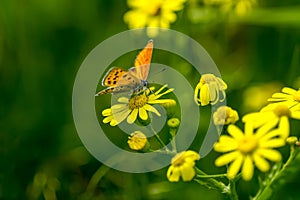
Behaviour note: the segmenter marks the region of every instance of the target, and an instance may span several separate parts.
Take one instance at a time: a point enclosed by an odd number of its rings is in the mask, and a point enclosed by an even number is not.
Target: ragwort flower
[[[196,174],[194,167],[195,165],[195,161],[200,159],[200,155],[194,151],[188,150],[189,151],[184,151],[175,155],[172,159],[171,161],[171,165],[168,170],[167,173],[167,177],[170,182],[178,182],[181,176],[184,182],[185,181],[191,181]]]
[[[272,96],[272,98],[269,98],[268,101],[276,103],[283,103],[288,105],[290,107],[288,108],[293,108],[294,111],[300,110],[300,88],[297,90],[291,88],[285,87],[284,87],[280,93],[274,93]]]
[[[238,122],[239,117],[237,111],[232,109],[231,107],[225,106],[221,106],[214,112],[213,117],[215,126],[216,125],[223,125],[234,124],[237,120]]]
[[[149,104],[163,104],[172,102],[172,104],[175,104],[175,100],[171,99],[159,99],[160,97],[173,91],[173,88],[167,90],[161,93],[160,92],[165,89],[168,85],[165,85],[155,92],[150,94],[150,91],[154,91],[154,87],[150,88],[150,90],[147,90],[140,94],[132,96],[131,98],[121,97],[117,101],[121,104],[116,104],[109,108],[102,111],[102,115],[104,116],[103,123],[110,123],[111,126],[115,126],[117,125],[127,118],[127,122],[130,124],[134,123],[138,116],[143,120],[148,120],[148,115],[147,111],[154,112],[158,117],[161,114],[152,106]]]
[[[147,142],[147,137],[140,131],[136,131],[134,132],[128,137],[128,141],[127,142],[130,148],[130,149],[135,150],[141,150],[145,148],[148,141]]]
[[[225,100],[226,96],[225,90],[227,89],[227,84],[220,78],[212,74],[205,74],[201,76],[200,80],[195,89],[194,100],[198,105],[204,106],[209,104],[210,103],[213,105],[219,102],[221,102]]]
[[[130,29],[148,27],[154,27],[169,28],[170,24],[175,21],[177,17],[174,12],[183,9],[183,5],[186,0],[154,0],[150,1],[146,0],[127,0],[128,6],[133,9],[124,14],[124,21],[128,24]],[[147,29],[148,35],[153,37],[157,35],[157,29]]]
[[[290,129],[289,126],[289,118],[299,119],[300,121],[300,110],[295,110],[295,107],[289,107],[287,103],[273,103],[275,104],[270,104],[262,109],[260,112],[251,113],[246,115],[242,118],[242,121],[246,123],[250,122],[253,123],[254,128],[257,128],[265,124],[271,124],[273,128],[278,125],[281,132],[281,137],[285,138],[288,137]]]
[[[215,159],[215,166],[223,166],[231,163],[228,169],[227,173],[228,179],[233,179],[240,170],[241,168],[242,174],[242,178],[245,180],[249,180],[253,177],[254,167],[255,165],[261,172],[266,172],[270,169],[270,165],[267,160],[271,161],[276,162],[280,161],[282,157],[278,151],[273,149],[285,145],[285,139],[278,137],[280,135],[280,131],[278,129],[274,129],[268,124],[261,127],[254,134],[254,129],[251,123],[247,123],[245,126],[245,133],[242,132],[237,126],[233,125],[228,125],[228,131],[230,135],[224,135],[220,136],[219,141],[214,145],[214,150],[218,152],[227,153]]]

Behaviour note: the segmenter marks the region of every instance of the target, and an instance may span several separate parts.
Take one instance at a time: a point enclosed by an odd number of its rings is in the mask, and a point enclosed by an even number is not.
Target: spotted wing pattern
[[[102,81],[102,85],[105,86],[112,86],[116,85],[123,75],[126,74],[126,70],[120,68],[114,67],[116,68],[111,68],[104,77]]]
[[[129,91],[133,90],[135,92],[140,91],[140,89],[144,88],[144,85],[143,85],[147,78],[149,71],[151,60],[153,48],[153,40],[150,40],[147,44],[145,48],[139,53],[134,63],[134,67],[131,68],[127,71],[123,69],[116,67],[109,70],[102,81],[102,85],[104,86],[108,86],[108,88],[103,90],[96,94],[96,96],[98,96],[102,94],[111,93],[117,93],[122,92]]]
[[[120,68],[112,68],[107,74],[103,80],[101,84],[105,86],[109,86],[108,88],[101,91],[97,94],[95,95],[97,96],[108,93],[118,93],[133,90],[140,84],[140,80],[135,76],[137,75],[133,72],[132,68],[127,71]]]

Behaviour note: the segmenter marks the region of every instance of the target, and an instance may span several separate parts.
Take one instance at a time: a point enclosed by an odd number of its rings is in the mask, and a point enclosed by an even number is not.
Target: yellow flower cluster
[[[294,89],[286,87],[282,89],[282,93],[275,93],[268,101],[273,102],[263,108],[260,112],[256,112],[245,115],[242,120],[245,124],[245,132],[243,133],[239,128],[234,125],[228,125],[228,131],[229,135],[222,135],[214,147],[215,151],[226,153],[215,160],[216,166],[222,166],[230,163],[227,174],[228,178],[233,179],[241,169],[243,180],[249,180],[252,178],[255,165],[260,171],[265,172],[271,168],[268,161],[276,162],[281,160],[281,155],[278,151],[273,149],[285,145],[286,140],[289,135],[290,128],[289,125],[289,118],[300,119],[300,90],[294,90]]]
[[[183,9],[183,5],[186,0],[150,0],[152,1],[144,0],[127,0],[127,4],[132,10],[128,11],[124,16],[124,21],[128,24],[130,29],[139,28],[149,27],[147,29],[147,33],[151,38],[157,35],[158,31],[157,27],[165,28],[169,28],[171,23],[175,21],[177,17],[175,12]]]

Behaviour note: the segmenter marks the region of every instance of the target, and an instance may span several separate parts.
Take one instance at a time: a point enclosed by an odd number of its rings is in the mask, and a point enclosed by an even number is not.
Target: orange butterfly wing
[[[151,61],[153,49],[153,40],[149,40],[149,41],[144,49],[140,52],[136,58],[135,63],[134,61],[134,66],[136,70],[137,77],[141,79],[142,80],[146,80],[148,75]]]
[[[109,86],[109,88],[103,90],[96,94],[96,96],[103,94],[110,93],[125,91],[132,89],[131,85],[135,86],[142,80],[146,80],[148,75],[152,56],[153,48],[153,40],[149,40],[149,41],[146,46],[138,55],[134,63],[134,68],[132,68],[127,71],[123,69],[119,68],[111,68],[104,77],[102,81],[102,85],[105,86]]]
[[[119,68],[115,67],[117,68],[111,68],[104,77],[102,81],[102,85],[105,86],[115,86],[119,81],[122,77],[127,71],[123,69]]]

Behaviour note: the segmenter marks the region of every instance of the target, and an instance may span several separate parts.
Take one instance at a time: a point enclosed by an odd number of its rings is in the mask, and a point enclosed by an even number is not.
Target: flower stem
[[[172,128],[170,128],[171,142],[172,147],[172,151],[177,152],[176,143],[175,137],[176,135],[176,129]]]
[[[110,168],[104,165],[101,165],[98,169],[93,175],[89,182],[87,187],[86,192],[89,193],[93,191],[94,191],[97,186],[97,185],[103,176],[108,172]]]
[[[198,178],[222,178],[226,177],[226,174],[217,174],[213,175],[197,175]]]
[[[155,137],[158,141],[162,147],[166,147],[166,150],[169,151],[169,149],[167,148],[165,143],[164,143],[156,132],[153,128],[154,127],[150,126],[151,131],[153,132]]]
[[[232,180],[229,180],[230,193],[229,195],[231,200],[238,200],[238,196],[236,190],[236,179]]]
[[[201,185],[202,185],[210,189],[214,189],[218,190],[222,193],[229,193],[229,190],[227,186],[222,182],[215,180],[217,179],[212,178],[213,176],[217,177],[218,176],[220,177],[224,175],[208,175],[201,170],[196,167],[195,167],[197,174],[197,178],[202,178],[200,179],[194,179],[195,181]],[[204,178],[206,179],[203,179]]]

